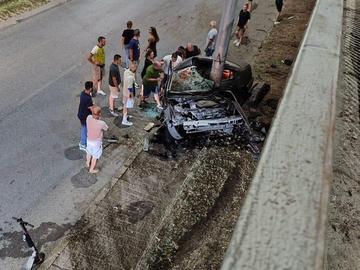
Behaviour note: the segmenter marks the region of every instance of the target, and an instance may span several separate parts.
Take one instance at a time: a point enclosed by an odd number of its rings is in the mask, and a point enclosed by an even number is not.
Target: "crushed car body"
[[[239,65],[226,61],[220,88],[214,87],[214,83],[210,78],[210,74],[212,59],[204,57],[192,57],[179,64],[174,70],[166,85],[165,94],[165,100],[164,121],[169,133],[174,139],[179,140],[189,135],[197,133],[208,133],[213,134],[218,133],[231,135],[235,132],[242,134],[250,134],[251,130],[240,104],[245,103],[250,97],[253,80],[251,68],[249,64],[245,63]]]

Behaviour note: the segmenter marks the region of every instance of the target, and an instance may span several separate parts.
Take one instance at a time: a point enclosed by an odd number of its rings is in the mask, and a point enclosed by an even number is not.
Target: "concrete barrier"
[[[316,4],[285,91],[261,157],[258,167],[222,265],[222,270],[249,269],[322,269],[325,249],[325,224],[327,216],[328,195],[332,178],[332,158],[335,115],[335,103],[341,43],[343,1],[335,0],[318,0]]]

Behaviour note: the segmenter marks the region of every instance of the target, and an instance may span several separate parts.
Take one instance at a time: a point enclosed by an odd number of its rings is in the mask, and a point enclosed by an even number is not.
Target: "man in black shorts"
[[[149,97],[153,92],[154,94],[154,98],[157,104],[157,108],[161,110],[163,109],[160,102],[160,92],[159,83],[162,79],[160,74],[162,73],[161,63],[155,59],[154,64],[153,64],[149,66],[146,70],[145,76],[143,78],[144,91],[143,93],[142,102],[145,102],[145,99]]]
[[[246,30],[248,21],[250,20],[251,15],[249,11],[249,5],[250,4],[246,3],[241,11],[240,10],[239,17],[237,26],[236,37],[236,38],[233,43],[237,47],[239,47],[242,41],[242,39]]]
[[[278,12],[278,14],[274,23],[275,25],[280,24],[280,19],[279,21],[281,14],[284,4],[285,0],[275,0],[275,4]]]

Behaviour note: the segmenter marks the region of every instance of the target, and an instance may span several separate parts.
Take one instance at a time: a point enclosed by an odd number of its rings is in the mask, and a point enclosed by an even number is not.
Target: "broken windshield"
[[[212,90],[214,82],[205,78],[200,75],[195,66],[191,66],[173,73],[172,77],[171,86],[169,91],[178,93],[191,92],[206,92]]]

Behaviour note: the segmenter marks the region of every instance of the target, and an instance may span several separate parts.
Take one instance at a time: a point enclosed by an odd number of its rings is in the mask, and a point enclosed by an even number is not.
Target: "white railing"
[[[322,269],[325,251],[325,226],[327,215],[327,205],[332,173],[332,159],[335,113],[335,103],[341,44],[343,0],[318,0],[316,4],[282,100],[280,104],[255,175],[223,262],[222,270],[249,269],[263,270],[278,269]]]

